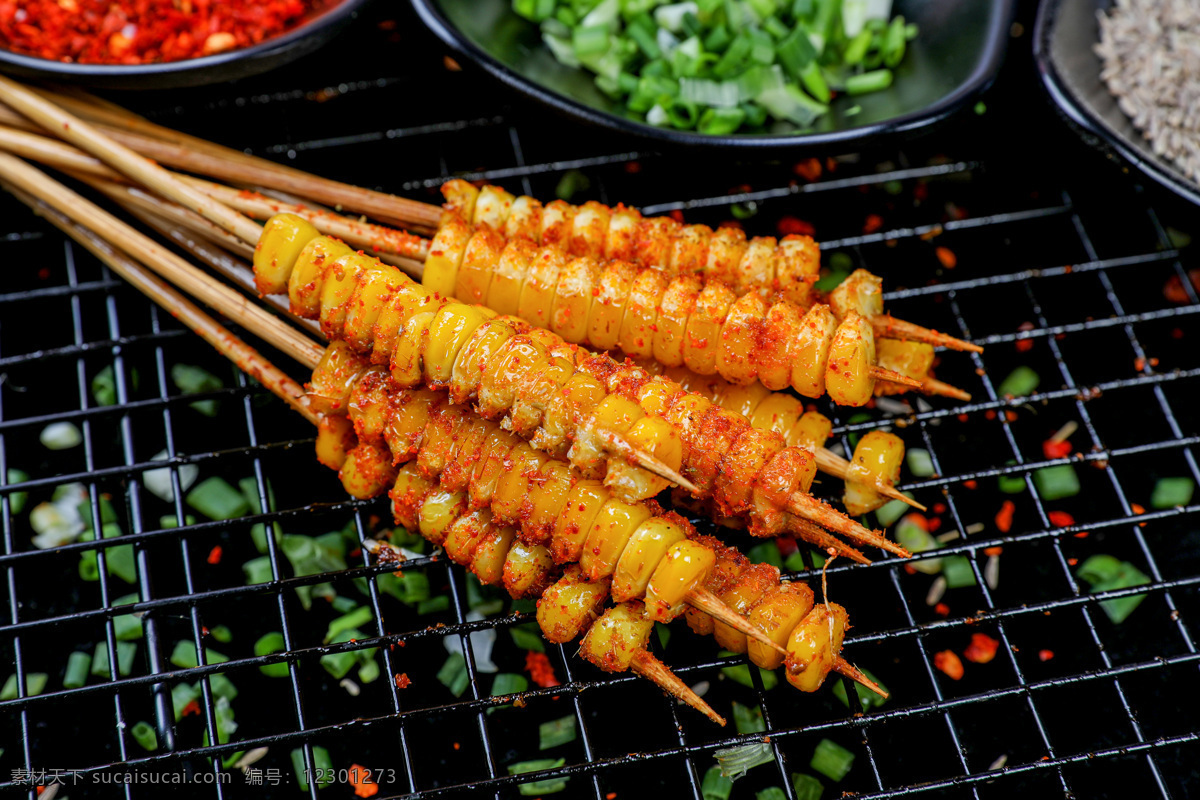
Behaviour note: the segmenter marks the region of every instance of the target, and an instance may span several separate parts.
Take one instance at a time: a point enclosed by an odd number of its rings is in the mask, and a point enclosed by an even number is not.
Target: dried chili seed
[[[935,654],[934,659],[934,666],[953,680],[959,680],[963,677],[964,671],[963,665],[959,656],[950,650],[944,650]]]
[[[971,638],[971,642],[963,652],[963,656],[969,661],[980,664],[985,664],[994,659],[999,643],[996,639],[982,633],[974,633]]]

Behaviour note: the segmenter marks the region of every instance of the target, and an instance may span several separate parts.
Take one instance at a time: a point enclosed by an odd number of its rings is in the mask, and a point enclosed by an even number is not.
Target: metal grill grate
[[[813,697],[766,686],[756,669],[749,688],[722,677],[743,658],[717,656],[711,642],[678,630],[658,652],[690,685],[706,681],[714,706],[761,705],[778,768],[760,767],[734,787],[734,798],[777,784],[793,800],[790,773],[806,770],[815,742],[830,737],[860,757],[837,788],[870,798],[922,793],[936,797],[1115,796],[1138,784],[1147,796],[1182,797],[1197,793],[1197,650],[1189,618],[1200,596],[1199,506],[1134,514],[1159,476],[1199,476],[1196,334],[1200,303],[1185,274],[1185,260],[1141,189],[1092,170],[1047,119],[1043,142],[1019,138],[1001,122],[1022,105],[1020,75],[989,100],[992,112],[900,152],[866,153],[810,184],[794,180],[790,162],[704,163],[640,152],[519,107],[504,107],[477,77],[442,70],[437,49],[377,8],[357,29],[372,48],[342,42],[291,72],[221,89],[136,99],[153,118],[334,177],[423,195],[452,173],[495,181],[546,198],[566,171],[579,169],[592,183],[584,195],[716,224],[734,203],[759,211],[746,227],[765,234],[786,213],[812,221],[824,246],[884,275],[891,311],[986,344],[983,356],[946,355],[938,375],[974,393],[972,404],[918,403],[910,414],[838,415],[835,432],[848,448],[853,435],[889,424],[931,455],[936,476],[910,485],[951,531],[984,530],[948,543],[938,554],[967,556],[976,586],[949,590],[943,614],[925,603],[931,579],[884,557],[871,566],[835,564],[827,570],[831,597],[848,605],[855,625],[846,653],[888,683],[894,697],[879,709],[844,708],[825,690]],[[213,779],[230,753],[268,747],[257,767],[280,769],[284,783],[267,796],[294,796],[289,752],[297,747],[311,770],[315,745],[329,749],[334,765],[395,769],[379,796],[435,797],[467,790],[509,798],[518,792],[506,765],[535,758],[538,723],[573,714],[580,737],[549,754],[566,762],[536,777],[571,777],[565,796],[638,797],[649,787],[697,797],[714,749],[759,738],[719,730],[633,677],[603,675],[573,658],[573,648],[548,648],[561,686],[522,693],[525,708],[492,713],[491,678],[481,671],[469,634],[497,630],[494,658],[504,672],[522,672],[523,654],[505,635],[529,613],[471,620],[464,572],[430,557],[408,563],[451,599],[448,610],[420,616],[379,591],[378,568],[359,555],[344,572],[293,577],[280,545],[266,536],[272,581],[245,586],[239,564],[254,553],[249,527],[278,522],[287,532],[372,531],[385,505],[347,502],[332,477],[311,462],[309,433],[298,419],[51,229],[6,197],[8,281],[0,297],[0,481],[17,467],[33,476],[0,489],[5,587],[0,644],[15,669],[19,698],[0,702],[0,785],[29,789],[28,773],[72,769],[89,781],[125,768]],[[30,492],[30,506],[71,481],[85,484],[96,531],[102,494],[111,494],[137,569],[134,585],[107,573],[105,550],[91,541],[40,551],[31,546],[27,511],[13,513],[14,492]],[[177,469],[185,465],[232,480],[251,476],[262,509],[274,488],[276,510],[235,520],[167,527],[159,517],[187,518]],[[119,646],[114,617],[142,613],[145,633],[128,676],[114,665],[80,689],[61,688],[62,665],[73,650]],[[325,583],[371,607],[370,639],[329,647],[320,642],[332,609],[303,610],[295,589]],[[1040,442],[1071,419],[1082,494],[1069,500],[1046,500],[1031,475],[1068,459],[1046,459]],[[1076,564],[1093,553],[1110,553],[1139,565],[1151,583],[1092,595],[1076,576]],[[318,666],[320,655],[378,647],[383,677],[351,696]],[[999,639],[997,658],[953,682],[933,666],[937,651],[962,648],[974,631]],[[198,364],[229,378],[226,389],[181,397],[169,377],[176,364]],[[237,684],[237,734],[217,747],[217,696],[208,678],[220,672]],[[469,684],[457,699],[436,680],[448,640],[464,647]],[[1042,377],[1036,394],[1018,401],[997,397],[996,385],[1018,364],[1031,364]],[[179,669],[168,660],[177,641],[228,652],[229,662]],[[72,450],[49,452],[36,441],[45,425],[66,420],[80,427],[84,443]],[[198,713],[175,724],[170,687],[198,681]],[[1098,603],[1138,593],[1147,597],[1130,621],[1113,626]],[[145,473],[169,465],[176,499],[166,505],[145,490]],[[111,364],[119,405],[97,408],[89,382]],[[269,629],[282,632],[287,653],[257,657],[252,642]],[[158,729],[159,751],[147,754],[129,733],[139,719]],[[991,520],[1004,499],[1016,504],[1013,530],[1002,534]],[[112,796],[115,790],[66,779],[68,796]],[[245,777],[203,787],[217,797],[242,796]],[[99,581],[80,581],[77,564],[86,552],[98,559]],[[1161,289],[1170,277],[1181,279],[1187,302],[1168,303]],[[49,673],[46,693],[25,697],[25,675]],[[983,567],[1000,547],[1000,581],[989,587]],[[1000,475],[1025,481],[1020,494],[998,493]],[[263,678],[259,666],[286,662],[287,679]],[[189,407],[197,399],[220,402],[213,420]],[[957,254],[956,271],[938,264],[939,245]],[[159,788],[125,785],[124,797],[145,797]],[[1061,509],[1080,521],[1063,529],[1050,520]],[[228,646],[209,635],[218,624],[233,629]],[[413,680],[405,690],[389,679],[403,672]]]

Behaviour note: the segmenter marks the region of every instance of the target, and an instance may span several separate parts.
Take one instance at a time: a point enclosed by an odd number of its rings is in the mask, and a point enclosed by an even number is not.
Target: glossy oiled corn
[[[893,434],[881,431],[871,431],[861,437],[851,459],[843,499],[848,514],[859,516],[880,507],[890,499],[877,491],[878,484],[894,485],[899,478],[905,452],[903,441]]]
[[[787,681],[799,690],[809,692],[815,691],[833,668],[841,647],[848,621],[845,609],[836,603],[824,603],[814,606],[792,632],[787,645],[788,657]]]

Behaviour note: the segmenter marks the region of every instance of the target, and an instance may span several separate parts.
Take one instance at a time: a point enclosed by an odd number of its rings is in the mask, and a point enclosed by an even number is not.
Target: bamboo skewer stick
[[[887,313],[870,318],[876,336],[881,338],[908,339],[943,346],[950,349],[968,352],[983,353],[983,347],[894,317]]]
[[[840,476],[845,480],[849,479],[850,462],[826,448],[816,449],[816,458],[818,469],[829,474]],[[926,506],[908,497],[895,487],[881,480],[876,480],[871,486],[879,493],[890,498],[901,501],[922,511],[927,511]]]
[[[716,712],[701,698],[697,695],[659,660],[645,649],[640,649],[635,652],[630,665],[633,672],[649,679],[672,695],[696,709],[721,726],[726,726],[726,720]]]
[[[277,189],[298,196],[311,198],[327,205],[366,214],[382,222],[427,233],[436,231],[442,212],[439,207],[327,179],[142,121],[134,122],[94,107],[86,111],[82,106],[68,101],[67,105],[93,122],[93,129],[102,131],[111,139],[161,164],[233,183]],[[29,123],[9,108],[0,108],[0,122],[28,129]],[[162,131],[172,134],[168,139]]]
[[[423,269],[422,262],[428,253],[429,241],[402,231],[359,221],[307,204],[290,202],[173,172],[175,178],[194,189],[252,218],[265,220],[278,213],[292,213],[309,220],[323,233],[343,240],[403,269],[406,273],[419,279]],[[100,161],[63,142],[8,126],[0,126],[0,147],[19,156],[57,168],[97,188],[109,182],[115,185],[127,184],[126,178]],[[101,189],[112,196],[112,188]]]
[[[164,196],[200,214],[251,244],[257,241],[261,226],[238,213],[172,178],[166,170],[113,140],[92,126],[7,77],[0,76],[0,100],[62,138],[97,157],[116,170]]]
[[[803,492],[797,491],[788,499],[787,510],[816,523],[827,529],[841,534],[856,541],[874,546],[903,557],[911,557],[910,553],[902,547],[876,532],[866,528],[853,520],[840,514],[831,506]]]
[[[324,350],[289,327],[270,324],[275,318],[268,312],[232,288],[214,280],[158,243],[25,162],[5,153],[0,153],[0,173],[9,183],[26,192],[33,195],[108,241],[120,243],[120,249],[146,261],[157,272],[186,292],[246,327],[256,323],[264,326],[263,338],[297,361],[314,364]]]
[[[91,252],[141,292],[165,309],[212,345],[237,366],[279,397],[315,426],[319,421],[319,416],[312,408],[303,387],[265,359],[255,350],[205,313],[181,293],[152,275],[148,270],[117,251],[106,241],[24,190],[4,181],[5,188]]]

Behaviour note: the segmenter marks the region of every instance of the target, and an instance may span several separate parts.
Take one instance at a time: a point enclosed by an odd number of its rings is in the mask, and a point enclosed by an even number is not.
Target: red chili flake
[[[983,549],[984,554],[989,557],[998,556],[1002,554],[1003,548],[999,546],[994,546]]]
[[[1172,329],[1170,334],[1172,338],[1177,339],[1182,339],[1184,335],[1184,331],[1178,327]]]
[[[50,274],[50,269],[47,267],[43,267],[38,270],[37,275],[40,280],[45,280],[49,278]]]
[[[348,774],[349,781],[354,788],[354,793],[356,797],[367,798],[371,797],[378,793],[380,787],[372,779],[370,770],[357,764],[352,764]]]
[[[459,742],[454,742],[453,745],[453,749],[457,751],[460,750],[461,746]]]
[[[1040,661],[1045,662],[1053,659],[1055,655],[1053,651],[1048,649],[1043,649],[1038,652],[1038,657]]]
[[[963,676],[964,670],[960,657],[951,650],[944,650],[935,654],[934,659],[934,666],[954,681],[960,680]]]
[[[813,157],[797,163],[793,167],[793,172],[799,176],[810,182],[818,180],[823,172],[822,165],[819,159]]]
[[[777,224],[777,230],[781,236],[796,235],[804,235],[811,236],[815,234],[815,229],[811,223],[793,216],[788,215],[781,218]]]
[[[723,220],[718,226],[718,228],[729,228],[733,229],[744,230],[744,226],[740,221],[734,220]]]
[[[987,420],[995,420],[997,416],[995,409],[990,409],[984,413]]]
[[[826,171],[831,172],[835,172],[837,168],[837,163],[836,159],[832,157],[827,157],[825,161],[825,167]]]
[[[221,546],[217,545],[211,549],[206,559],[208,564],[213,565],[219,564],[221,560],[223,551]]]
[[[969,415],[966,413],[961,413],[957,415],[958,422],[966,423],[969,419]]]
[[[395,676],[395,683],[398,689],[403,689],[407,688],[411,685],[411,681],[407,673],[402,673]]]
[[[1003,533],[1009,533],[1012,527],[1015,505],[1012,500],[1006,500],[995,517],[995,526]]]
[[[934,514],[944,514],[947,510],[947,506],[943,503],[939,502],[935,503],[932,509]]]
[[[639,161],[633,160],[625,163],[624,168],[625,172],[632,174],[636,174],[640,172],[642,168],[642,166]]]
[[[1018,420],[1018,415],[1015,411],[1011,410],[1004,410],[1005,418],[1009,423],[1014,422]]]
[[[914,200],[923,201],[927,199],[928,195],[928,184],[924,181],[918,181],[915,185],[913,191]]]
[[[1048,459],[1064,458],[1071,453],[1072,447],[1068,440],[1056,441],[1049,439],[1042,443],[1044,456]]]
[[[605,795],[605,800],[614,800],[618,796],[616,792],[610,792]]]
[[[935,253],[937,258],[944,268],[949,269],[954,269],[957,265],[957,256],[952,250],[944,246],[940,246],[935,249]]]
[[[975,490],[978,486],[978,482],[974,479],[964,481],[963,486],[970,490]]]
[[[1135,503],[1130,503],[1131,509],[1135,515],[1141,515],[1146,513],[1145,508],[1139,504]],[[1146,523],[1139,523],[1139,527],[1145,527]]]
[[[668,216],[678,223],[683,224],[684,222],[684,216],[682,210],[678,209],[673,209],[668,212]]]
[[[1059,510],[1048,511],[1048,517],[1051,523],[1060,528],[1068,527],[1075,524],[1075,520],[1072,515],[1067,512]]]
[[[942,518],[934,516],[928,519],[927,530],[932,533],[940,529],[942,525]]]
[[[543,688],[548,688],[560,685],[555,675],[547,655],[532,650],[527,652],[525,669],[530,675],[535,684]]]
[[[883,220],[881,216],[876,214],[870,214],[866,219],[863,228],[863,233],[867,234],[874,233],[883,227]]]
[[[980,664],[985,664],[994,659],[999,643],[996,639],[982,633],[974,633],[971,638],[971,642],[963,652],[963,656],[969,661]]]
[[[264,41],[294,27],[329,4],[326,0],[228,0],[218,3],[183,0],[25,0],[19,5],[24,19],[14,25],[12,4],[2,13],[5,47],[21,53],[63,63],[128,64],[171,62],[243,48]]]
[[[950,609],[948,605],[940,601],[934,608],[936,614],[942,617],[946,617],[950,614]]]
[[[201,711],[199,704],[196,700],[191,700],[184,708],[181,715],[184,717],[191,715],[200,715]]]
[[[1077,565],[1078,563],[1078,558],[1077,558],[1072,557],[1067,559],[1067,561],[1068,565],[1073,566]]]
[[[1165,283],[1163,289],[1163,295],[1170,302],[1180,304],[1185,304],[1191,302],[1179,276],[1173,275]],[[1194,289],[1200,293],[1200,269],[1193,269],[1188,272],[1189,279]]]

